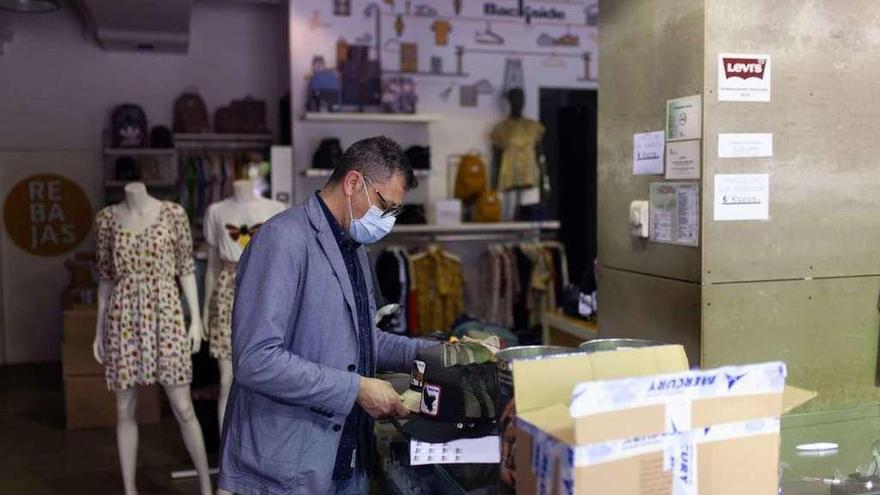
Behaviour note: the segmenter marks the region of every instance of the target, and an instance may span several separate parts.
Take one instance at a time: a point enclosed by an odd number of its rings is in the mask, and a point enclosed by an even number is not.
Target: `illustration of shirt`
[[[448,42],[448,35],[452,30],[451,24],[445,20],[437,20],[432,24],[431,28],[435,35],[435,42],[437,46],[446,46]]]
[[[225,261],[237,263],[248,242],[260,226],[273,216],[286,208],[284,204],[276,201],[263,198],[257,198],[252,201],[240,201],[233,198],[228,198],[209,206],[205,215],[204,226],[204,232],[207,243],[218,250],[221,258]]]

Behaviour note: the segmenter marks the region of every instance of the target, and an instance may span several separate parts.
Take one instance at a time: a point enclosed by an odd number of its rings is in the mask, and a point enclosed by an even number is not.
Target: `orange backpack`
[[[486,167],[479,155],[473,154],[467,154],[461,157],[456,176],[454,196],[466,202],[472,202],[480,197],[481,193],[487,189],[488,181],[488,177]]]
[[[473,217],[473,222],[500,222],[502,217],[501,199],[499,193],[493,190],[485,190],[480,196],[474,208]]]

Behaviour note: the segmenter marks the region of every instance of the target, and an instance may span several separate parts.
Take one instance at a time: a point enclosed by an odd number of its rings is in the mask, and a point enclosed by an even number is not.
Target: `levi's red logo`
[[[766,59],[750,58],[728,58],[726,57],[722,59],[726,78],[739,78],[744,79],[754,78],[763,79],[765,71]]]

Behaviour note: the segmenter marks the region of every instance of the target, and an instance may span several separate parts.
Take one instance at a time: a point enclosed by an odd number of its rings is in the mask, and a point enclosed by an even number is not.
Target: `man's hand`
[[[357,402],[371,417],[378,418],[392,416],[404,416],[408,415],[410,411],[404,406],[399,396],[390,384],[381,380],[365,377],[361,377]]]

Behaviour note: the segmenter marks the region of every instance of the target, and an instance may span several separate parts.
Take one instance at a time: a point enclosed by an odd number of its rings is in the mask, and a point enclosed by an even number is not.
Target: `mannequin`
[[[120,337],[108,334],[113,332],[120,319],[110,307],[130,304],[144,320],[155,314],[156,332],[166,331],[167,320],[161,310],[150,303],[143,304],[136,298],[127,297],[125,291],[146,283],[136,268],[125,268],[121,275],[110,276],[106,273],[124,262],[114,258],[113,254],[102,254],[103,247],[128,239],[158,239],[167,228],[163,215],[176,219],[183,218],[175,225],[188,227],[182,208],[172,203],[164,202],[150,196],[143,183],[133,182],[125,186],[125,198],[120,204],[107,207],[99,213],[95,228],[98,232],[100,281],[98,291],[98,316],[93,351],[95,359],[106,368],[118,371],[119,349],[129,350],[112,339]],[[142,373],[138,370],[124,368],[114,379],[128,380],[125,384],[110,386],[111,374],[108,370],[108,387],[116,390],[117,415],[117,441],[125,495],[136,495],[136,472],[138,441],[138,427],[136,419],[137,385],[155,382],[158,374],[180,427],[183,439],[199,477],[201,495],[212,494],[206,453],[201,428],[195,416],[187,378],[191,378],[191,362],[188,377],[185,368],[176,375],[179,380],[163,376],[162,361],[170,358],[160,350],[145,357],[142,351],[139,358],[147,371],[136,379],[132,375]],[[196,281],[193,272],[178,276],[186,302],[190,310],[191,322],[185,335],[187,350],[194,354],[199,350],[202,338],[202,324],[198,309]],[[182,313],[172,313],[179,318],[175,322],[183,326]],[[160,369],[157,373],[149,368],[158,361]],[[167,339],[169,335],[158,335],[158,340]],[[117,259],[126,256],[116,252]],[[164,383],[184,380],[186,383]],[[184,359],[189,359],[189,355],[184,353]],[[189,243],[191,260],[191,237]]]
[[[285,204],[257,196],[254,192],[255,182],[248,180],[240,180],[233,183],[233,196],[210,205],[205,215],[205,237],[208,247],[207,268],[205,278],[205,295],[202,315],[205,322],[212,355],[217,360],[220,374],[220,391],[218,401],[218,424],[222,430],[225,410],[233,378],[231,355],[231,312],[234,293],[235,267],[243,249],[261,224],[285,208]]]
[[[503,193],[503,220],[509,221],[514,219],[516,208],[521,205],[539,204],[543,196],[549,196],[549,183],[546,179],[542,141],[544,129],[540,122],[522,116],[526,96],[521,88],[512,88],[505,96],[509,105],[510,113],[507,119],[497,124],[492,132],[493,154],[493,166],[495,181],[495,187]]]

